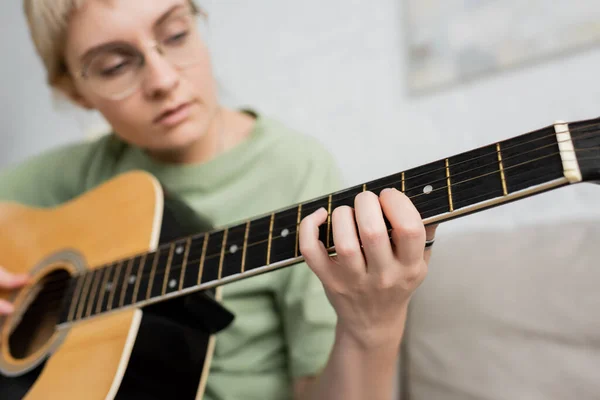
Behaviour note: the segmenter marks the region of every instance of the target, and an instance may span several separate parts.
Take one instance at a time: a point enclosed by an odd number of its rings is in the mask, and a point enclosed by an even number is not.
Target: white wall
[[[265,1],[259,2],[212,0],[204,3],[210,14],[211,43],[219,79],[233,96],[227,99],[230,104],[254,106],[323,141],[338,159],[350,185],[369,180],[548,125],[557,119],[570,120],[600,116],[600,85],[596,85],[600,53],[598,49],[487,77],[426,96],[411,97],[406,93],[402,3],[398,0],[343,0]],[[0,3],[0,53],[3,59],[0,68],[0,166],[14,162],[50,146],[81,138],[88,119],[57,112],[52,108],[43,80],[41,65],[32,52],[19,0]],[[448,223],[439,232],[491,224],[523,223],[546,219],[600,216],[600,188],[580,184]]]

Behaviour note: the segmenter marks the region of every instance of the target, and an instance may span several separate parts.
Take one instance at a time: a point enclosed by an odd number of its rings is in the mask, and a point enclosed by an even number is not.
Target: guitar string
[[[457,186],[470,181],[482,178],[489,175],[493,175],[502,171],[500,170],[493,170],[481,175],[457,182],[451,182],[450,188]],[[538,161],[544,158],[552,157],[561,153],[551,153],[551,154],[508,167],[504,168],[505,171],[533,162]],[[431,196],[432,193],[439,191],[448,189],[447,185],[434,189],[428,193],[420,193],[409,197],[409,199],[413,200],[422,196]],[[293,216],[295,221],[297,218],[297,208],[294,208],[293,213],[289,213],[286,215],[283,213],[276,215],[280,218]],[[187,240],[187,237],[161,245],[158,249],[165,250],[178,241],[183,240]],[[120,260],[104,265],[102,265],[95,269],[112,266],[119,262],[124,262],[136,257],[131,257],[126,259]],[[437,182],[447,182],[447,178],[443,178],[429,183],[425,183],[421,186],[425,187]],[[255,232],[253,232],[253,235],[265,235],[271,233],[267,227],[267,230]],[[388,185],[379,186],[379,188],[389,187],[401,183],[401,180],[399,181],[392,182]],[[424,207],[429,203],[437,201],[435,198],[431,200],[423,202],[419,207]],[[340,200],[346,200],[354,197],[359,193],[339,199]],[[294,225],[280,227],[281,230],[288,229],[296,225],[295,223]],[[474,167],[471,171],[485,167],[493,164],[489,164],[475,168]],[[220,250],[218,254],[209,255],[205,258],[220,256]],[[584,150],[579,150],[579,152],[586,151],[590,151],[593,149],[588,149]],[[197,237],[203,238],[205,234],[202,234]],[[264,224],[269,225],[269,221],[265,221]],[[246,246],[249,247],[253,245],[252,242]],[[431,212],[425,209],[421,212]],[[256,244],[265,243],[261,241]],[[459,175],[463,173],[458,173],[455,177]],[[218,230],[217,232],[221,232],[224,230]],[[155,271],[159,273],[164,271]],[[149,252],[148,254],[155,253],[153,252]],[[189,236],[190,240],[193,236]],[[372,190],[378,189],[377,187]],[[53,280],[48,280],[49,282]],[[516,177],[517,175],[512,176]]]
[[[38,310],[42,307],[50,307],[50,305],[57,305],[63,301],[63,293],[69,289],[69,286],[65,286],[64,290],[60,290],[60,293],[54,293],[49,291],[45,291],[44,294],[46,297],[52,294],[57,294],[59,295],[52,298],[48,298],[44,303],[38,303],[38,306],[33,306],[28,309],[31,313],[33,309]],[[114,300],[109,304],[114,305],[116,300],[121,298],[121,294],[123,291],[127,295],[127,287],[128,285],[123,278],[120,276],[118,282],[110,282],[115,289],[115,294],[112,295]],[[87,308],[90,300],[92,303],[92,309],[95,309],[98,305],[98,296],[102,293],[103,289],[96,285],[95,284],[96,290],[93,294],[92,298],[90,299],[90,294],[89,290],[88,293],[85,297],[83,305],[83,309]],[[151,296],[141,299],[137,298],[135,302],[131,302],[126,305],[132,305],[151,299],[163,297],[162,290],[160,295]],[[108,311],[105,307],[101,307],[104,309],[98,313],[94,313],[89,316],[85,315],[79,318],[73,318],[73,320],[80,320],[90,318],[96,315],[102,314]],[[112,291],[104,289],[102,305],[106,303],[108,307],[109,302],[108,301]],[[163,278],[159,281],[164,285],[164,276],[161,276],[162,271],[163,272],[167,270],[165,269],[155,272],[155,277]],[[201,282],[201,284],[213,283],[222,280],[217,278],[205,282]],[[183,265],[177,265],[179,266],[174,266],[169,270],[173,271],[177,271],[181,269]],[[147,278],[150,274],[143,274],[135,279],[140,279]],[[155,278],[151,283],[150,281],[146,282],[148,286],[152,286],[156,280]],[[77,301],[76,309],[82,307],[81,301]],[[93,283],[93,279],[88,285],[88,289],[91,289]],[[115,307],[115,309],[125,306],[121,306],[119,302]],[[282,251],[279,255],[288,253],[290,251]],[[77,279],[82,279],[85,275],[80,275]],[[195,285],[191,286],[186,286],[186,289],[191,287],[195,287],[199,285]],[[297,262],[302,262],[303,258],[300,254],[300,260]],[[138,265],[138,274],[141,266],[143,269],[143,266]],[[221,255],[220,254],[211,256],[213,258]],[[71,305],[73,300],[71,299],[68,304]],[[190,264],[193,261],[188,261],[186,265]],[[93,272],[97,271],[96,269],[88,272]],[[277,239],[280,237],[275,237],[272,239]],[[195,262],[199,261],[199,259],[196,259]],[[71,293],[70,292],[71,296],[75,293]],[[392,230],[388,230],[389,233]],[[272,256],[276,256],[273,253]],[[63,308],[61,311],[65,311]],[[117,289],[119,289],[117,294]],[[183,278],[185,279],[185,275]],[[166,294],[170,292],[164,293]]]
[[[555,137],[557,133],[554,133],[541,138],[538,138],[525,142],[506,147],[500,151],[505,151],[509,149],[525,145],[526,144],[541,140],[547,137]],[[600,125],[600,124],[593,123],[591,124],[584,125],[577,128],[571,129],[570,132],[582,131],[586,129]],[[410,179],[414,179],[422,175],[428,175],[436,171],[431,171],[426,173],[417,175],[404,180],[405,185]],[[454,167],[459,164],[471,161],[474,159],[485,157],[486,155],[480,155],[480,156],[458,163],[451,165]],[[455,178],[461,174],[465,174],[466,173],[478,169],[480,169],[484,166],[479,166],[470,170],[459,173],[453,177]],[[552,144],[546,145],[539,148],[528,151],[528,152],[532,152],[544,147],[555,146],[553,142]],[[205,257],[207,260],[213,257],[220,256],[220,251],[219,254],[211,255]],[[155,274],[162,274],[167,269],[163,270],[155,271]],[[495,152],[490,153],[486,156],[495,155],[499,154],[496,150]],[[443,178],[436,181],[429,183],[433,183],[446,180]],[[494,174],[501,171],[497,170],[499,171],[494,171],[487,174],[486,175],[490,174]],[[584,138],[584,136],[581,136],[574,139],[580,140]],[[411,197],[411,199],[425,194],[424,193]],[[174,267],[176,268],[172,268],[172,270],[177,270],[183,266]],[[448,187],[446,186],[434,190],[442,190]],[[511,157],[505,157],[505,160],[515,157],[520,155],[518,155]],[[587,151],[591,149],[583,149],[579,151]],[[518,164],[515,166],[505,168],[510,170],[510,168],[518,166]],[[402,182],[397,180],[396,182],[392,182],[392,184]],[[198,261],[200,260],[187,261],[186,264],[194,261]],[[440,169],[441,172],[446,169],[446,167]],[[480,178],[482,176],[474,178],[468,180],[476,179]],[[47,280],[47,284],[51,282],[51,280]],[[336,199],[337,200],[343,200],[346,198]],[[256,244],[264,243],[266,241],[263,241]],[[252,246],[254,244],[250,244],[246,247]],[[429,202],[424,202],[423,206]],[[454,185],[456,185],[463,182],[459,182]],[[372,191],[379,188],[373,188]],[[109,267],[109,265],[107,265],[103,267]],[[496,162],[487,165],[492,165]],[[295,233],[295,230],[290,233]],[[71,278],[66,278],[68,281]],[[279,238],[276,237],[271,240]],[[126,259],[121,262],[127,261]],[[561,143],[558,140],[557,143]],[[278,215],[281,217],[284,215]],[[595,132],[590,132],[593,134]],[[558,152],[554,154],[559,154]],[[535,159],[531,161],[536,161]],[[383,188],[384,186],[379,187]],[[528,153],[524,153],[523,155]],[[139,272],[139,265],[138,270]],[[295,209],[294,212],[295,215]],[[571,140],[566,140],[569,141]],[[430,194],[432,193],[427,193]],[[297,223],[296,226],[297,228]],[[289,228],[292,226],[288,227]],[[282,228],[285,229],[287,228]],[[60,279],[63,280],[65,279]]]
[[[529,150],[523,153],[501,158],[503,163],[507,161],[545,148],[557,146],[559,143],[572,142],[568,139],[563,141],[559,141]],[[445,166],[438,169],[412,176],[404,179],[405,187],[411,181],[426,175],[431,175],[438,172],[445,172],[448,167]],[[296,205],[275,213],[281,218],[296,216],[297,209]],[[485,164],[477,166],[468,170],[463,171],[451,176],[453,178],[485,167],[498,165],[498,160]],[[454,168],[458,165],[480,158],[492,156],[497,157],[498,151],[475,157],[459,163],[449,165],[449,168]],[[334,195],[341,195],[361,188],[364,184],[360,184],[331,194]],[[391,184],[398,184],[403,181],[399,179],[387,185],[382,185],[371,188],[366,188],[370,191],[374,191],[388,187]],[[302,203],[303,208],[313,202],[319,202],[326,201],[328,195]],[[447,180],[447,175],[436,180],[421,184],[420,187],[423,187]],[[354,197],[357,193],[353,193],[348,196],[336,198],[335,201],[342,201]],[[401,172],[375,180],[373,183],[391,177],[401,177]],[[202,238],[205,232],[189,236],[190,239]],[[511,148],[521,146],[544,138],[540,138],[528,142],[513,146]],[[583,139],[592,136],[580,136],[577,140]],[[424,192],[410,198],[426,195]],[[593,149],[587,149],[575,150],[578,151],[588,151]],[[500,172],[497,170],[489,172],[490,174]],[[550,155],[557,155],[561,152],[557,152]],[[512,167],[505,167],[505,171]],[[235,223],[229,225],[234,228]],[[271,215],[266,213],[265,218]],[[563,154],[570,151],[572,150],[566,150]],[[409,190],[417,190],[415,187]],[[594,135],[596,131],[589,134]],[[480,176],[473,178],[477,180]],[[555,135],[545,136],[546,138]],[[244,225],[247,221],[240,224]],[[507,149],[501,149],[502,152]],[[444,160],[438,160],[439,163]],[[443,189],[448,187],[440,187]]]
[[[293,207],[276,214],[278,218],[297,217],[297,208]],[[497,161],[478,166],[466,171],[460,172],[450,177],[454,179],[460,176],[488,166],[497,165]],[[501,171],[499,170],[494,170],[484,174],[462,181],[451,183],[450,187],[462,184],[471,180],[480,179],[488,175],[492,175]],[[421,193],[408,197],[412,200],[422,196],[429,196],[434,192],[447,189],[448,185],[433,189],[428,193]],[[534,149],[522,154],[503,158],[503,163],[509,159],[537,151],[543,148],[552,147],[556,144],[549,144]],[[437,183],[442,182],[447,183],[448,176],[422,184],[420,187],[432,186]],[[394,181],[387,185],[383,185],[373,188],[369,188],[369,192],[392,186],[395,184],[402,184],[402,179]],[[354,193],[345,197],[335,198],[336,202],[340,202],[354,197],[359,193]],[[205,233],[201,233],[184,238],[178,240],[184,240],[204,237]],[[525,164],[521,163],[504,168],[505,171]],[[269,233],[267,227],[267,231],[253,232],[254,235],[263,235]],[[159,249],[169,247],[175,241],[159,246]],[[361,185],[337,193],[351,192]],[[421,203],[421,208],[430,202],[435,201],[435,199]],[[116,263],[105,264],[98,267],[99,268],[108,267]],[[554,156],[561,153],[552,153],[541,158]],[[583,149],[577,151],[590,151],[596,148]],[[324,201],[327,197],[322,197],[315,202]],[[539,159],[529,160],[528,162],[538,161]],[[420,175],[428,175],[433,173],[431,172]],[[218,233],[224,229],[213,231]],[[419,190],[416,188],[405,191]],[[405,186],[408,179],[404,179]],[[231,225],[230,228],[234,228],[237,226]],[[282,227],[283,230],[291,227]],[[130,259],[125,259],[120,261],[126,261]],[[266,220],[265,225],[269,224]],[[445,171],[445,168],[439,171]],[[396,173],[396,176],[401,175]],[[245,225],[247,222],[241,225]]]
[[[184,266],[179,264],[169,267],[170,271],[179,271]],[[155,276],[163,276],[163,283],[164,281],[164,274],[162,274],[166,271],[166,267],[165,269],[160,269],[157,271],[155,271]],[[205,256],[205,260],[212,259],[210,258],[220,257],[220,250],[219,253]],[[248,244],[247,247],[267,242],[267,240]],[[200,261],[200,259],[196,259],[192,260],[187,260],[186,265]],[[135,279],[142,279],[147,278],[150,274],[143,274]],[[70,280],[73,277],[69,277],[65,279],[57,279],[63,283]],[[68,285],[64,290],[62,289],[60,291],[61,295],[59,301],[62,301],[62,295],[63,291],[68,289]],[[53,293],[47,290],[43,293],[46,296]],[[272,237],[272,241],[278,239],[282,236],[276,236]],[[135,257],[129,259],[123,260],[123,262],[135,259]],[[537,160],[532,160],[522,164],[526,164]],[[95,271],[98,269],[93,269],[95,270],[86,271],[86,273]],[[482,197],[486,196],[486,194],[483,194],[477,197]],[[90,282],[89,288],[91,288],[93,282]],[[275,258],[277,254],[272,254],[273,258]],[[117,282],[115,286],[117,286],[122,282]],[[139,272],[140,266],[138,265],[137,271]],[[542,169],[546,167],[544,166],[537,168]],[[286,251],[279,254],[289,253]],[[445,205],[443,208],[444,209],[448,208]],[[429,212],[436,210],[434,208],[433,210],[429,210]],[[94,295],[95,297],[98,292],[95,292]],[[597,159],[596,157],[592,158],[593,160]],[[120,289],[123,290],[123,286],[121,286]],[[93,298],[92,301],[96,300],[98,299]],[[49,279],[46,284],[50,283]],[[527,171],[528,174],[532,171]],[[296,228],[299,225],[295,224]],[[85,275],[83,274],[80,276],[82,277]],[[292,229],[292,226],[288,227]],[[123,279],[123,285],[125,283]],[[294,232],[289,233],[295,233],[295,229]],[[119,293],[119,298],[121,297]],[[95,289],[102,290],[97,288]],[[444,188],[440,188],[440,190],[442,189]],[[501,198],[500,196],[497,198]],[[121,281],[121,279],[118,280]],[[472,178],[475,179],[477,178]],[[441,207],[436,207],[439,208]],[[184,278],[185,280],[185,275]]]
[[[502,162],[537,151],[544,148],[556,146],[558,144],[563,142],[557,140],[557,143],[553,143],[538,147],[521,154],[518,154],[513,156],[503,157]],[[487,164],[479,165],[473,168],[454,174],[451,178],[455,179],[459,176],[488,166],[497,165],[499,161],[496,160]],[[413,176],[404,179],[405,186],[409,182],[422,176],[429,175],[439,172],[446,172],[447,166],[442,168]],[[471,162],[480,158],[492,156],[496,157],[499,153],[495,151],[486,154],[471,158],[461,162],[450,165],[448,167],[456,168],[456,166],[467,162]],[[518,147],[550,137],[556,137],[556,133],[545,137],[538,138],[501,149],[504,152],[509,149]],[[280,218],[296,216],[296,207],[291,207],[276,214]],[[595,123],[572,129],[571,132],[581,131],[591,127],[600,126],[600,123]],[[425,183],[419,186],[431,186],[436,183],[448,181],[446,176],[439,179]],[[340,195],[348,192],[352,192],[363,185],[355,186],[335,193]],[[345,197],[336,198],[336,202],[346,200],[356,196],[357,192]],[[372,188],[368,188],[369,191],[375,191],[390,186],[388,185],[382,185]],[[205,233],[198,234],[189,236],[190,239],[198,238],[202,238]],[[471,179],[478,179],[483,176],[500,172],[496,170],[480,176]],[[325,200],[326,196],[312,201],[316,202]],[[391,184],[401,183],[401,180],[391,182]],[[427,194],[421,193],[410,199]],[[586,136],[575,138],[579,140],[587,137]],[[447,186],[438,188],[441,190],[446,189]],[[390,175],[396,177],[402,173]],[[582,149],[578,151],[586,151],[591,149]],[[382,177],[379,181],[387,177]],[[415,188],[409,190],[419,190]],[[103,265],[107,267],[111,264]],[[553,155],[560,154],[555,152]],[[565,140],[566,143],[571,140]],[[596,132],[591,132],[592,135]],[[512,168],[508,167],[505,170]],[[457,185],[463,182],[458,182]]]
[[[114,298],[110,304],[114,304],[115,300],[120,299],[121,295],[120,293],[124,291],[127,293],[126,289],[123,288],[123,286],[127,287],[128,283],[126,282],[124,274],[122,279],[121,277],[116,283],[116,285],[114,281],[110,283],[115,285],[115,293],[113,296]],[[89,283],[88,288],[89,290],[92,286],[97,290],[95,290],[91,299],[89,298],[90,294],[86,295],[85,301],[87,302],[91,300],[93,305],[97,306],[98,297],[96,297],[103,290],[98,287],[99,286],[93,283],[95,282],[92,278],[92,282]],[[140,268],[144,269],[143,268],[147,265],[142,266],[138,263],[136,271],[136,280],[146,278],[150,275],[146,274],[139,275]],[[161,275],[162,272],[166,271],[166,269],[155,272],[155,277],[162,278],[160,282],[164,284],[164,276]],[[170,271],[179,271],[182,265],[177,265],[172,267]],[[206,259],[220,257],[220,254],[204,258]],[[62,291],[61,289],[60,298],[54,298],[54,300],[62,301]],[[201,283],[203,284],[214,281],[218,281],[220,279],[214,279]],[[47,290],[43,293],[47,296],[53,293]],[[279,255],[282,255],[290,252],[286,250],[279,253]],[[147,300],[147,297],[143,300],[138,300],[134,303],[127,303],[130,304],[134,304],[141,301]],[[151,282],[145,282],[150,285],[154,285],[154,280]],[[39,304],[47,307],[49,303]],[[152,296],[149,298],[153,298],[162,296],[162,292],[160,296]],[[276,259],[276,253],[273,253],[273,258]],[[193,261],[187,261],[186,265],[190,264]],[[97,269],[90,271],[91,273],[98,271]],[[487,195],[484,194],[477,197],[484,197]],[[198,286],[194,285],[192,286],[186,286],[186,288],[191,287]],[[278,236],[272,239],[277,239],[281,237]],[[259,243],[265,243],[268,241],[266,240]],[[78,278],[82,279],[84,275],[82,275]],[[120,294],[117,295],[117,287]],[[194,259],[195,262],[199,261],[199,259]],[[38,308],[36,307],[32,307],[29,309]],[[85,302],[86,308],[88,303]],[[110,296],[109,292],[106,296]],[[108,297],[104,299],[108,301]],[[116,307],[120,307],[119,303]],[[447,208],[445,207],[437,207],[440,208]],[[63,289],[65,290],[68,288],[66,287]],[[105,302],[103,299],[103,305]],[[295,233],[294,231],[290,233]],[[196,278],[193,279],[196,281]],[[390,231],[392,230],[388,230],[388,232]],[[128,276],[132,276],[131,274]],[[185,275],[183,278],[185,279]]]

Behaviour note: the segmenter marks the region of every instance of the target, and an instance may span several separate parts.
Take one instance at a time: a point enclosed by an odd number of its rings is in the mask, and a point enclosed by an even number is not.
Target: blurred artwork
[[[530,62],[584,48],[600,42],[600,0],[593,0],[406,0],[408,49],[408,84],[411,92],[415,93],[469,80],[484,74],[518,66]]]

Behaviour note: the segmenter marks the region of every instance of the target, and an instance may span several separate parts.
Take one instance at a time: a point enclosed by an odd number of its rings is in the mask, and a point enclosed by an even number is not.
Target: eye
[[[184,31],[170,36],[165,40],[165,44],[170,45],[176,45],[184,43],[187,38],[189,35],[189,31]]]
[[[123,60],[110,66],[101,69],[100,72],[100,76],[108,78],[113,77],[125,72],[128,68],[130,64],[129,60],[125,59]]]

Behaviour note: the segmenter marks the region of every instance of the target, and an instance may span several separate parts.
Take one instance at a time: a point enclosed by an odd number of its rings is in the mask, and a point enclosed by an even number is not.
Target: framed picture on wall
[[[405,0],[405,23],[407,35],[408,86],[411,93],[420,93],[461,82],[468,81],[483,75],[572,52],[600,43],[600,1],[596,0],[444,0]]]

